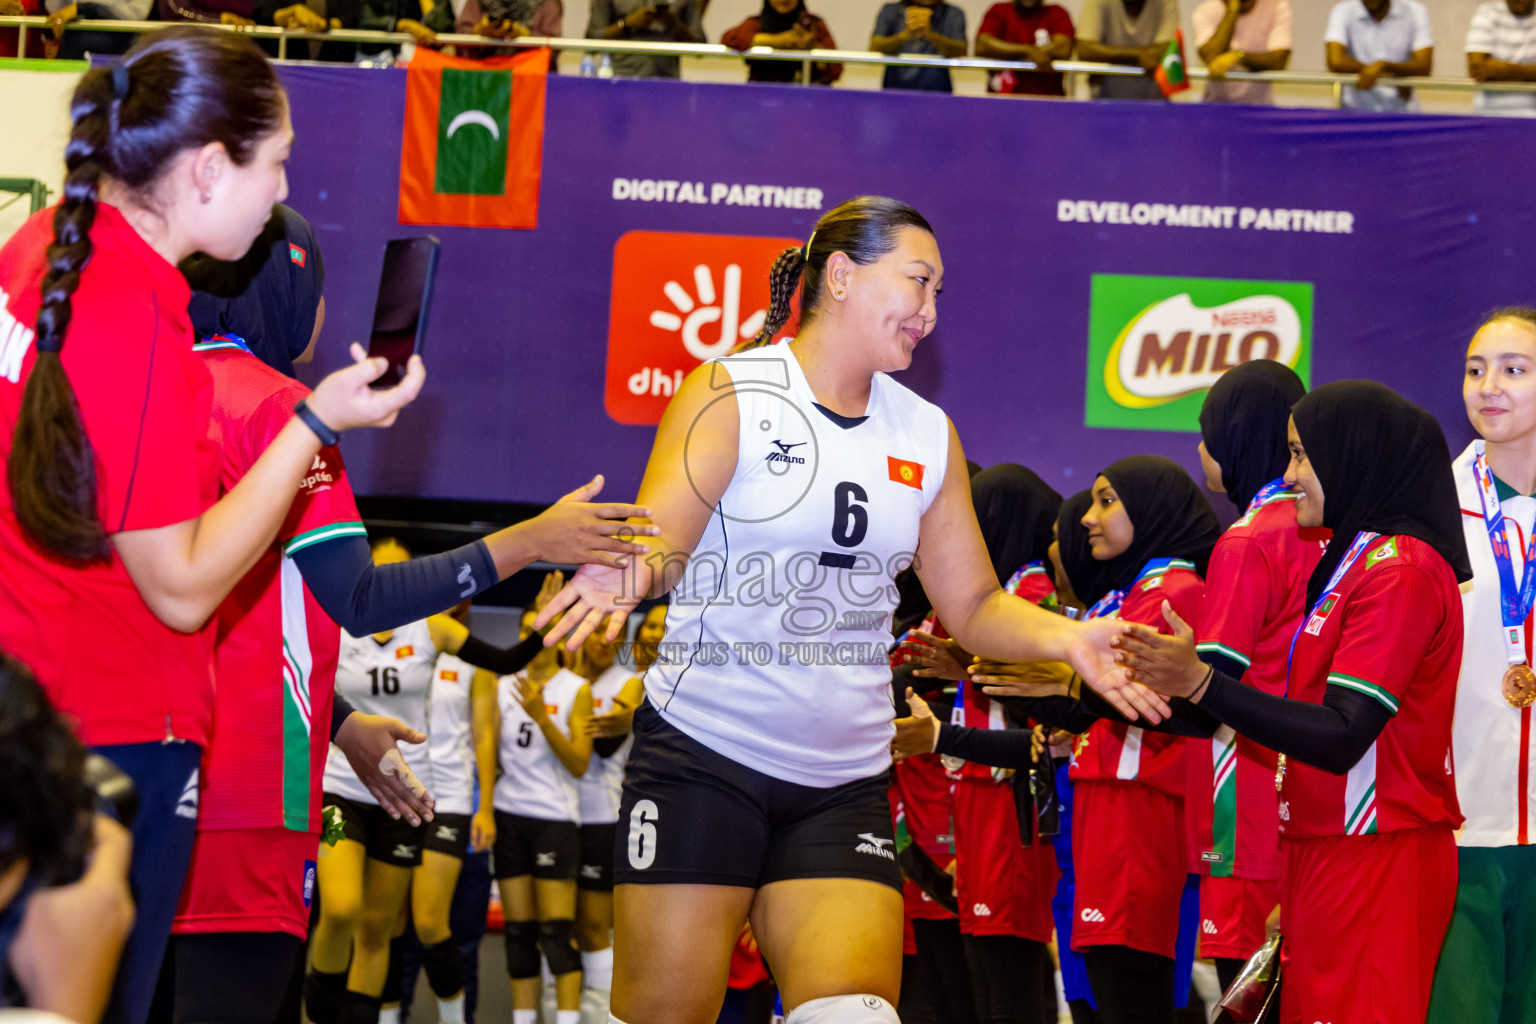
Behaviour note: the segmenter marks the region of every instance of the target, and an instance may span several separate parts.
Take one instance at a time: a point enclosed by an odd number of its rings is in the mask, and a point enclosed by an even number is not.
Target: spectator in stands
[[[1072,52],[1075,32],[1070,16],[1064,8],[1038,0],[1007,0],[994,4],[984,15],[976,40],[975,52],[978,57],[1002,60],[1030,62],[1048,70],[1053,60],[1069,58]],[[1023,72],[1006,70],[989,74],[987,89],[991,93],[1065,96],[1062,74],[1054,71]]]
[[[1486,0],[1476,9],[1469,27],[1465,45],[1469,76],[1478,81],[1536,82],[1536,16],[1536,0]],[[1476,107],[1480,110],[1536,115],[1536,94],[1479,92],[1476,98]]]
[[[1110,99],[1163,99],[1163,93],[1151,75],[1160,64],[1169,44],[1175,37],[1179,23],[1177,0],[1085,0],[1079,14],[1076,39],[1076,56],[1085,61],[1139,66],[1146,73],[1141,76],[1092,76],[1089,81],[1096,97]]]
[[[1430,75],[1433,55],[1431,26],[1427,8],[1418,0],[1341,0],[1331,10],[1325,37],[1328,70],[1338,73],[1358,73],[1356,85],[1343,87],[1342,100],[1344,107],[1390,112],[1419,109],[1411,88],[1376,84],[1382,78]]]
[[[765,0],[759,16],[750,17],[722,36],[721,43],[729,48],[744,51],[754,46],[785,50],[836,49],[836,44],[823,19],[808,12],[803,0]],[[795,61],[753,60],[748,59],[749,82],[801,82],[804,63]],[[815,62],[812,66],[813,84],[830,85],[842,75],[842,63]]]
[[[15,28],[0,29],[0,58],[12,58],[20,56],[35,58],[54,56],[45,49],[45,34],[34,30],[28,32],[27,54],[18,54],[19,30]],[[0,0],[0,16],[37,16],[45,13],[41,0]]]
[[[616,40],[627,39],[666,43],[703,43],[702,12],[696,0],[592,0],[586,38]],[[680,61],[678,57],[646,54],[612,54],[613,73],[625,77],[653,77],[680,78]]]
[[[907,53],[957,58],[966,56],[969,50],[964,13],[960,7],[942,0],[901,0],[884,5],[879,12],[870,45],[871,50],[888,55]],[[883,88],[952,92],[952,83],[948,68],[887,66],[884,72]]]
[[[67,30],[66,26],[77,19],[141,21],[150,17],[155,7],[155,0],[82,0],[78,3],[68,0],[46,0],[40,5],[48,14],[48,27],[52,35],[53,56],[63,59],[84,59],[88,52],[109,55],[124,54],[137,37],[133,33],[73,30]]]
[[[1204,0],[1193,12],[1192,20],[1199,53],[1213,77],[1219,79],[1230,71],[1280,71],[1288,67],[1292,44],[1292,12],[1288,0]],[[1204,101],[1258,104],[1272,104],[1272,86],[1267,82],[1208,81],[1203,96]]]

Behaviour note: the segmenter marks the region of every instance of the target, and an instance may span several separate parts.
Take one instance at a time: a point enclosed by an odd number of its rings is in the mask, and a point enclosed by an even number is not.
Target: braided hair
[[[842,252],[860,266],[872,263],[895,250],[900,229],[913,226],[933,235],[933,228],[917,210],[902,201],[878,196],[860,196],[842,203],[819,219],[807,246],[785,249],[776,259],[770,272],[770,304],[764,325],[755,337],[739,347],[739,351],[766,345],[789,320],[796,291],[800,289],[800,324],[811,322],[820,306],[827,263],[833,253]]]
[[[6,470],[11,497],[20,526],[36,544],[67,561],[86,562],[108,556],[107,533],[97,513],[94,453],[82,423],[75,394],[62,363],[62,351],[72,316],[72,297],[92,256],[91,228],[96,215],[102,179],[109,178],[148,206],[163,174],[181,152],[220,142],[237,165],[249,163],[261,141],[280,127],[287,104],[283,91],[265,57],[252,42],[234,33],[184,25],[143,35],[115,66],[95,68],[83,75],[71,99],[72,131],[64,154],[67,172],[62,199],[53,216],[54,241],[46,249],[47,270],[41,281],[42,302],[34,326],[36,359],[25,386]]]

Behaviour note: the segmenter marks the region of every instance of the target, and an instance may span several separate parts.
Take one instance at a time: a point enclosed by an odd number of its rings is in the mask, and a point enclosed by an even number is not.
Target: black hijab
[[[1300,400],[1292,410],[1298,434],[1323,491],[1323,525],[1333,530],[1333,537],[1307,585],[1307,608],[1311,608],[1360,530],[1415,537],[1430,545],[1447,561],[1461,583],[1473,578],[1462,526],[1458,494],[1444,433],[1432,415],[1377,381],[1350,380],[1323,385]]]
[[[1019,568],[1029,562],[1045,559],[1052,539],[1052,528],[1062,501],[1061,496],[1029,469],[1017,464],[1002,463],[982,471],[971,479],[973,505],[985,544],[1000,585],[1005,585]]]
[[[1209,454],[1221,467],[1226,494],[1242,513],[1264,485],[1282,476],[1288,466],[1287,427],[1291,409],[1307,392],[1296,372],[1279,362],[1261,359],[1243,363],[1223,374],[1209,390],[1199,414],[1202,439]]]
[[[761,26],[760,31],[764,34],[779,34],[787,31],[797,24],[806,11],[804,0],[800,0],[789,13],[779,13],[768,0],[764,0],[761,12],[759,16]]]
[[[1107,564],[1092,557],[1086,531],[1080,522],[1093,503],[1091,490],[1083,490],[1063,500],[1057,515],[1056,526],[1059,555],[1063,569],[1076,597],[1090,607],[1098,602],[1112,587]]]
[[[1141,455],[1119,460],[1102,471],[1123,504],[1135,531],[1129,549],[1105,563],[1113,588],[1122,590],[1130,585],[1147,562],[1154,558],[1183,558],[1194,562],[1197,572],[1204,576],[1211,552],[1222,530],[1202,490],[1179,464],[1163,456]]]
[[[290,208],[278,203],[264,229],[245,256],[226,263],[198,253],[181,262],[180,268],[194,291],[188,309],[199,340],[214,334],[230,333],[241,337],[260,360],[290,377],[294,376],[293,360],[305,351],[313,333],[318,305],[323,294],[324,268],[318,243],[306,219]]]

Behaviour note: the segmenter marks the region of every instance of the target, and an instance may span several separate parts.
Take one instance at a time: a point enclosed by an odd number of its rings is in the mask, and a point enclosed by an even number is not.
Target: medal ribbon
[[[1161,575],[1171,568],[1195,568],[1188,560],[1176,558],[1158,558],[1149,560],[1130,585],[1123,589],[1111,591],[1089,608],[1084,618],[1089,619],[1111,617],[1118,612],[1127,594],[1141,581],[1155,575]]]
[[[1271,481],[1263,486],[1256,494],[1245,511],[1244,515],[1251,515],[1259,508],[1282,496],[1287,494],[1288,489],[1283,477]]]
[[[1536,571],[1532,568],[1536,557],[1536,531],[1526,549],[1521,583],[1517,588],[1513,572],[1509,527],[1499,502],[1493,476],[1485,455],[1484,441],[1478,440],[1473,447],[1476,454],[1473,466],[1482,505],[1483,516],[1498,573],[1501,594],[1500,609],[1504,628],[1502,632],[1508,665],[1520,665],[1526,662],[1521,628],[1536,602]]]
[[[1360,556],[1381,535],[1371,531],[1360,531],[1315,602],[1303,617],[1291,641],[1287,662],[1286,688],[1284,696],[1288,697],[1291,672],[1296,644],[1315,612],[1325,602]]]

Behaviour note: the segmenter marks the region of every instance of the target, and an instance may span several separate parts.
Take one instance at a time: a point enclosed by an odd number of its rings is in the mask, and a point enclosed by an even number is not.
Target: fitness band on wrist
[[[322,447],[328,447],[336,445],[339,441],[339,434],[325,425],[318,416],[307,406],[307,399],[299,402],[295,407],[295,414],[319,439]]]

